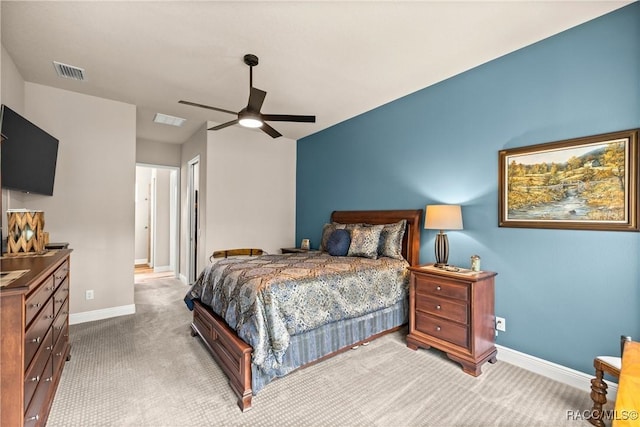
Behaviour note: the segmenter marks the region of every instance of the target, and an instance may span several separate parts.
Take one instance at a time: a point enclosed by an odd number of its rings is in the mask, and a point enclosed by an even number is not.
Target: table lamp
[[[435,239],[435,249],[436,267],[443,267],[447,265],[449,251],[447,235],[444,232],[444,230],[456,230],[463,229],[463,225],[461,211],[461,206],[457,205],[426,205],[425,225],[424,229],[435,229],[439,231]]]

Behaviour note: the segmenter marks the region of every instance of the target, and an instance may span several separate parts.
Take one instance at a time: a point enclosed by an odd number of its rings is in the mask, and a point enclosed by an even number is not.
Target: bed
[[[379,230],[392,230],[392,224],[403,224],[403,234],[399,236],[397,256],[368,257],[364,256],[332,256],[324,252],[265,255],[248,259],[226,259],[206,268],[188,292],[184,302],[193,310],[192,335],[201,337],[205,346],[227,376],[241,411],[250,410],[253,396],[272,380],[399,329],[407,322],[408,304],[408,266],[419,264],[421,210],[387,210],[383,211],[333,211],[329,224],[349,229],[352,237],[356,239],[355,224],[360,224],[359,230],[371,226]],[[254,310],[248,315],[244,310],[247,306]],[[331,275],[339,269],[344,275]],[[354,287],[359,290],[354,298]]]

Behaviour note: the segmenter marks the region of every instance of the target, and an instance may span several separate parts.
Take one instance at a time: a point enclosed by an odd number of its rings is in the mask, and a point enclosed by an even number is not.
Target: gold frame
[[[639,231],[638,209],[638,138],[640,129],[628,130],[504,150],[499,151],[498,210],[499,208],[499,227],[567,229],[615,231]],[[585,192],[586,196],[576,197]]]

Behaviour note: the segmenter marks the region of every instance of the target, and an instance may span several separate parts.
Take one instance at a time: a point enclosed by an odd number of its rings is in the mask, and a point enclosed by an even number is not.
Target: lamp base
[[[435,255],[436,261],[435,266],[441,268],[445,267],[447,265],[449,252],[448,245],[448,240],[447,235],[441,230],[436,236],[435,241]]]

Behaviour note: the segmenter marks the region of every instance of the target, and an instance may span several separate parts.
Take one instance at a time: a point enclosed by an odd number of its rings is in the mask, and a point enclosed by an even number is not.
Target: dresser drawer
[[[418,275],[415,278],[416,293],[421,294],[427,294],[437,296],[443,296],[464,301],[469,301],[469,289],[467,285],[460,283],[461,284],[435,277]]]
[[[67,327],[69,312],[68,305],[68,300],[65,300],[64,304],[57,316],[53,324],[53,343],[57,342],[58,338],[63,330]]]
[[[61,365],[64,361],[66,357],[69,340],[69,329],[67,325],[65,326],[59,335],[57,342],[53,342],[55,346],[53,352],[53,363],[54,373],[58,373],[61,369]]]
[[[416,311],[424,312],[466,325],[468,322],[468,305],[465,303],[450,299],[421,294],[416,294]]]
[[[53,301],[51,298],[37,315],[30,326],[25,332],[24,366],[28,367],[31,361],[38,349],[45,341],[45,339],[53,322]],[[48,339],[52,339],[50,334]]]
[[[53,275],[55,288],[56,288],[67,278],[69,270],[69,260],[67,259],[57,268]]]
[[[54,289],[54,280],[52,276],[49,276],[41,286],[37,288],[34,292],[27,297],[25,306],[26,312],[26,325],[30,324],[34,318],[43,307],[52,294]]]
[[[52,383],[53,377],[52,358],[49,358],[46,365],[41,378],[37,386],[30,403],[24,414],[24,426],[33,426],[42,425],[42,421],[45,417],[46,412],[49,408],[44,404],[47,398]]]
[[[69,283],[68,279],[65,279],[55,292],[54,297],[54,309],[55,315],[58,315],[60,309],[64,304],[67,300],[69,295]]]
[[[417,312],[416,315],[416,329],[419,331],[434,337],[445,340],[459,346],[468,348],[468,327],[456,323],[423,313]]]
[[[47,362],[50,358],[53,351],[53,341],[51,336],[51,332],[50,330],[35,356],[25,375],[24,382],[24,406],[23,410],[26,410],[37,387],[40,381],[47,377],[44,372]]]

